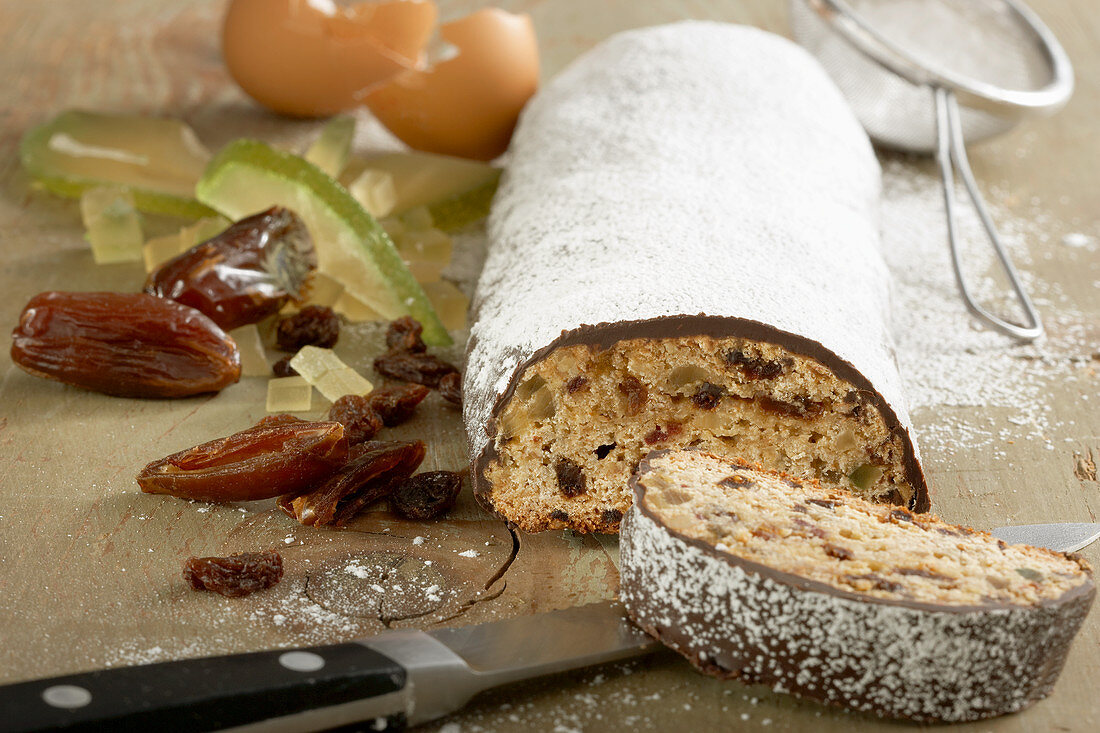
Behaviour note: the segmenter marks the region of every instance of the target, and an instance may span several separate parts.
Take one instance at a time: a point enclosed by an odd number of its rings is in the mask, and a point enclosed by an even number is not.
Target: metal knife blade
[[[1046,548],[1060,552],[1072,552],[1082,549],[1100,538],[1100,523],[1053,523],[999,527],[991,530],[992,535],[1010,544],[1026,544]]]
[[[620,660],[654,652],[662,646],[630,622],[619,602],[602,602],[568,609],[512,618],[480,625],[420,632],[391,633],[363,641],[364,645],[400,663],[408,672],[413,694],[407,714],[409,723],[413,725],[431,720],[458,709],[478,692],[509,683],[578,668]]]

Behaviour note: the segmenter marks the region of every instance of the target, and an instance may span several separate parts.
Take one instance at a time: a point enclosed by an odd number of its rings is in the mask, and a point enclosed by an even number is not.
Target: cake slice
[[[636,502],[623,523],[621,543],[621,599],[635,622],[709,675],[769,685],[779,691],[856,710],[924,722],[975,720],[1017,711],[1050,694],[1072,642],[1096,595],[1091,569],[1081,557],[1023,545],[1008,545],[990,535],[901,508],[872,503],[847,493],[700,451],[657,452],[644,460],[632,482]]]

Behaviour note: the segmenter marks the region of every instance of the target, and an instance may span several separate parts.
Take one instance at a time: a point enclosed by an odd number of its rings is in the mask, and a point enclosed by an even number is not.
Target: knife
[[[1082,549],[1100,538],[1100,523],[1053,523],[999,527],[992,530],[991,534],[1009,544],[1025,544],[1043,547],[1060,552],[1072,552]]]
[[[661,645],[629,622],[620,603],[606,602],[466,627],[428,631],[398,630],[367,639],[335,645],[184,660],[75,674],[0,687],[0,729],[15,732],[50,730],[88,731],[167,730],[175,731],[256,730],[286,732],[323,730],[365,721],[365,730],[397,730],[433,720],[462,708],[477,692],[525,679],[651,653]]]
[[[0,687],[0,709],[5,717],[0,727],[14,732],[50,730],[148,730],[158,727],[174,731],[257,730],[285,732],[322,730],[365,721],[372,730],[397,730],[433,720],[462,708],[475,694],[497,686],[567,670],[639,656],[656,651],[660,645],[631,624],[619,603],[607,602],[466,627],[428,631],[402,630],[343,644],[176,661],[69,675]],[[996,528],[991,533],[1006,542],[1031,544],[1065,552],[1080,549],[1100,537],[1100,523],[1026,525]]]

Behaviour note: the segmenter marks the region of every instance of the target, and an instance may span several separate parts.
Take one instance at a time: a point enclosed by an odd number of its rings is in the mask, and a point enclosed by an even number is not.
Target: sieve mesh
[[[1005,0],[848,0],[839,4],[857,24],[908,54],[918,64],[943,76],[961,77],[1012,91],[1035,91],[1052,82],[1052,64],[1040,40]],[[913,152],[930,153],[936,149],[936,123],[932,87],[909,81],[865,55],[815,9],[822,0],[791,0],[791,28],[796,39],[817,57],[845,95],[871,138],[880,145]],[[963,106],[959,114],[965,142],[975,142],[1007,131],[1018,119],[1002,109],[997,112]]]

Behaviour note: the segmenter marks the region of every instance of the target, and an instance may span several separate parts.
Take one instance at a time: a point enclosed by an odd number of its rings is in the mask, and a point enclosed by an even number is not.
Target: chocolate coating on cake
[[[687,22],[615,35],[579,59],[542,90],[527,107],[513,139],[509,166],[489,217],[490,251],[476,294],[464,389],[464,412],[473,463],[474,489],[482,503],[502,511],[489,472],[501,457],[502,417],[527,371],[571,346],[588,345],[595,352],[632,339],[743,338],[777,346],[790,356],[811,359],[851,386],[855,401],[865,402],[895,441],[887,458],[873,454],[882,441],[867,444],[867,464],[895,466],[900,491],[885,499],[924,512],[929,506],[928,490],[913,441],[887,325],[889,276],[877,249],[878,165],[865,133],[826,74],[808,53],[786,40],[756,29],[712,23]],[[557,504],[552,467],[562,456],[581,466],[578,455],[567,455],[547,443],[543,484],[530,490],[548,493],[546,501],[502,512],[506,518],[529,530],[566,526],[583,531],[615,531],[617,527],[600,519],[626,511],[631,460],[623,457],[617,497],[609,495],[612,480],[586,481],[587,494],[569,490]],[[629,378],[622,380],[623,398],[606,407],[627,417],[647,404]],[[780,365],[749,360],[735,366],[763,383],[782,380]],[[758,403],[795,420],[801,407],[764,392]],[[701,410],[710,410],[723,393],[703,383],[692,397]],[[670,426],[658,420],[643,431],[660,445]],[[569,378],[559,389],[582,397],[591,384]],[[683,446],[699,437],[686,429],[674,437]],[[613,438],[592,446],[589,452],[613,450]],[[575,510],[564,499],[587,504]]]
[[[927,722],[975,720],[1018,711],[1049,694],[1061,670],[1073,638],[1087,614],[1096,591],[1088,565],[1078,557],[1023,547],[1000,548],[1065,571],[1053,586],[1024,601],[1023,594],[1035,592],[1024,576],[1012,579],[1002,598],[980,603],[944,582],[937,602],[914,600],[915,589],[936,577],[911,574],[905,584],[883,584],[859,593],[828,579],[828,564],[843,566],[849,557],[839,553],[813,562],[809,541],[740,534],[744,541],[716,545],[700,539],[706,533],[693,525],[687,532],[672,530],[665,521],[676,513],[647,500],[647,492],[672,478],[689,495],[695,483],[681,466],[721,460],[702,452],[656,453],[642,463],[632,483],[636,502],[624,521],[621,542],[621,598],[634,621],[707,674],[761,684],[816,701],[885,716]],[[941,543],[946,552],[960,541],[999,548],[996,540],[983,533],[948,525],[930,516],[920,518],[929,541]],[[850,514],[864,512],[871,527],[885,508],[809,485],[803,492],[824,508],[841,502],[849,505]],[[782,480],[779,475],[724,461],[730,473],[765,484]],[[780,542],[775,562],[766,564],[745,558],[748,545]],[[816,578],[778,568],[804,556]],[[719,493],[753,492],[741,480],[715,489]],[[883,550],[855,542],[855,554],[882,558]],[[715,514],[737,512],[738,502],[713,502]],[[777,502],[769,516],[778,518],[798,502]],[[904,533],[916,529],[897,528],[897,551],[904,553]]]

